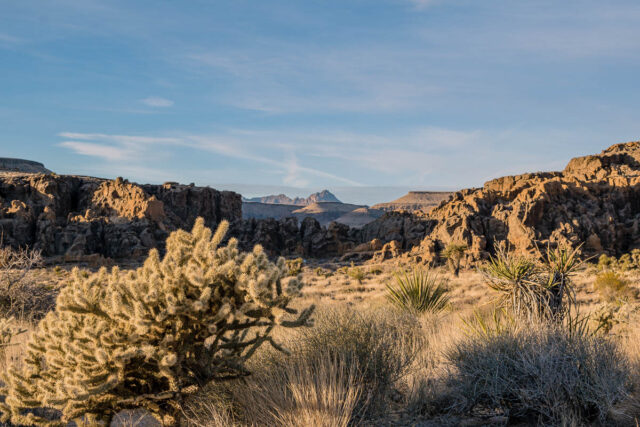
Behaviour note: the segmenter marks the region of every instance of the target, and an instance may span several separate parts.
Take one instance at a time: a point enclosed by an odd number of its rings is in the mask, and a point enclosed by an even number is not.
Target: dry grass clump
[[[449,303],[448,290],[444,281],[427,271],[417,269],[410,273],[404,272],[397,272],[395,275],[396,285],[387,284],[387,299],[395,306],[412,314],[421,314],[427,312],[436,313],[445,309]]]
[[[599,336],[574,333],[559,325],[541,323],[536,325],[529,324],[514,328],[506,328],[498,333],[472,335],[454,345],[447,355],[452,366],[448,384],[454,399],[453,410],[465,412],[495,410],[507,416],[511,422],[523,421],[530,423],[553,425],[567,424],[580,425],[596,421],[605,423],[613,407],[627,397],[630,387],[631,373],[629,363],[618,346],[612,340]]]
[[[216,386],[187,409],[188,418],[193,426],[246,425],[293,426],[346,426],[355,423],[374,423],[388,415],[388,406],[393,399],[396,384],[406,373],[417,353],[419,336],[415,319],[385,310],[364,314],[346,310],[326,310],[317,314],[314,326],[305,330],[298,330],[285,344],[292,351],[287,357],[269,350],[253,361],[251,368],[254,374],[243,380]],[[220,421],[204,422],[206,418]]]

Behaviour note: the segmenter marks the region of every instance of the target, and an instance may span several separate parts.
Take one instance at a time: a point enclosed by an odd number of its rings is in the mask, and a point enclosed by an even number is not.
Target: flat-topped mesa
[[[640,247],[640,141],[611,146],[600,154],[575,158],[570,161],[564,171],[532,173],[498,178],[487,182],[482,188],[465,190],[455,193],[450,200],[433,209],[427,216],[435,224],[419,247],[413,249],[412,254],[430,262],[438,258],[440,251],[450,243],[466,243],[469,247],[467,262],[485,259],[494,251],[497,244],[506,244],[514,251],[524,253],[536,253],[548,244],[568,245],[574,247],[584,243],[583,252],[589,256],[605,253],[618,255]]]
[[[0,157],[0,172],[11,172],[34,173],[41,173],[48,174],[52,172],[45,168],[43,164],[41,163],[29,160],[12,158],[4,158]]]

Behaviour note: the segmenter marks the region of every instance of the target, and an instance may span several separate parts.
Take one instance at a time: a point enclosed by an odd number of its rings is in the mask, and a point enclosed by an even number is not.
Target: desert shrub
[[[387,284],[387,298],[392,304],[400,309],[415,314],[419,314],[427,312],[435,313],[441,311],[446,308],[449,302],[448,291],[445,282],[440,280],[436,275],[426,271],[415,269],[412,273],[402,272],[395,272],[395,285]]]
[[[18,317],[30,321],[40,319],[53,308],[57,294],[55,290],[47,288],[34,280],[30,273],[43,262],[40,251],[34,251],[27,248],[15,249],[7,246],[0,248],[0,317]]]
[[[302,258],[295,258],[297,259],[292,259],[286,260],[286,264],[288,269],[288,275],[290,276],[297,277],[302,271],[302,269],[304,262]]]
[[[511,422],[524,421],[529,423],[559,425],[569,421],[578,426],[595,421],[604,422],[611,408],[627,396],[629,381],[629,366],[613,341],[591,334],[571,334],[565,328],[551,324],[529,325],[525,328],[505,328],[501,333],[485,335],[472,335],[456,344],[447,354],[452,367],[449,382],[454,398],[453,410],[468,412],[476,410],[496,410],[508,416]]]
[[[351,267],[347,269],[347,276],[361,284],[362,282],[366,277],[366,273],[361,267],[357,266],[356,267],[352,261],[351,266]]]
[[[24,425],[48,425],[52,422],[34,414],[30,409],[44,407],[60,410],[61,418],[54,423],[62,424],[82,418],[91,425],[108,424],[117,412],[123,409],[144,408],[166,425],[174,424],[182,401],[209,382],[246,375],[245,363],[264,342],[280,349],[270,335],[275,326],[294,327],[306,324],[313,307],[304,310],[293,320],[287,316],[297,312],[287,306],[300,287],[296,278],[286,278],[288,271],[283,258],[272,264],[258,245],[251,253],[240,252],[234,238],[224,247],[218,247],[228,228],[228,222],[222,222],[214,236],[199,217],[191,233],[180,230],[171,234],[167,240],[165,257],[161,260],[157,251],[151,251],[143,266],[126,274],[115,268],[109,274],[105,268],[90,276],[75,269],[72,281],[60,292],[55,310],[46,315],[30,338],[23,368],[10,368],[4,379],[6,386],[2,392],[7,397],[1,405],[3,421]]]
[[[372,267],[369,269],[369,273],[375,275],[379,275],[383,273],[383,271],[381,267]]]
[[[445,248],[442,253],[442,257],[446,259],[451,270],[455,276],[459,276],[460,265],[462,258],[468,247],[466,244],[462,244],[451,242]]]
[[[316,277],[317,276],[327,278],[331,277],[333,274],[331,270],[326,270],[321,267],[317,267],[315,270]]]
[[[605,254],[602,254],[598,259],[598,269],[603,270],[615,269],[617,266],[617,261],[615,257],[610,257]]]
[[[610,270],[614,270],[626,271],[640,268],[640,249],[634,249],[629,253],[624,254],[617,258],[614,256],[607,256],[606,254],[602,254],[598,259],[597,268],[602,271]]]
[[[594,287],[605,301],[612,302],[612,301],[629,299],[636,297],[636,294],[625,279],[617,273],[613,271],[603,271],[596,276],[594,283]]]

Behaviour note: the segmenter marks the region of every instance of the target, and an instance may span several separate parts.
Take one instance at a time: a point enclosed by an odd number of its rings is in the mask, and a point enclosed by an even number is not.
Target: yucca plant
[[[528,318],[537,317],[552,320],[561,321],[575,302],[574,293],[571,278],[583,263],[579,258],[580,246],[574,249],[563,247],[552,249],[548,247],[545,254],[541,265],[529,258],[512,254],[505,246],[500,246],[497,250],[495,255],[481,271],[487,280],[487,285],[501,294],[500,301],[502,305],[511,309],[517,315],[523,315]]]
[[[418,314],[429,312],[436,313],[441,311],[446,308],[449,302],[448,290],[444,281],[440,280],[437,275],[431,273],[427,270],[423,270],[415,269],[411,273],[403,272],[395,272],[395,285],[387,284],[387,297],[390,302],[397,307],[403,310]]]
[[[513,310],[514,314],[529,317],[538,312],[541,304],[541,300],[545,298],[546,288],[538,282],[537,271],[535,262],[528,258],[511,254],[505,246],[499,246],[496,251],[496,255],[491,257],[486,265],[480,269],[486,280],[486,284],[500,294],[499,302],[503,307],[507,307]]]
[[[452,242],[446,246],[442,253],[442,255],[448,262],[450,268],[453,273],[456,277],[459,275],[461,261],[464,254],[469,247],[465,244],[458,244]]]
[[[566,247],[558,247],[552,250],[548,246],[544,259],[544,267],[548,274],[545,286],[549,292],[549,297],[547,309],[552,317],[559,320],[570,310],[571,306],[575,304],[575,292],[572,285],[571,278],[584,263],[579,257],[582,245],[573,249]]]

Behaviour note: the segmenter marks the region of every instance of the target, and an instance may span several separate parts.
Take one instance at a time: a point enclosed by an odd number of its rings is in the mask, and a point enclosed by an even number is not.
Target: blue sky
[[[376,202],[375,188],[395,189],[456,188],[476,186],[493,177],[530,171],[562,169],[571,157],[598,152],[614,143],[640,139],[640,84],[640,3],[633,1],[482,1],[478,0],[192,1],[0,0],[0,155],[43,161],[54,172],[124,177],[141,182],[178,181],[240,189],[248,196],[283,187],[295,194],[295,187],[340,189],[353,202]]]

